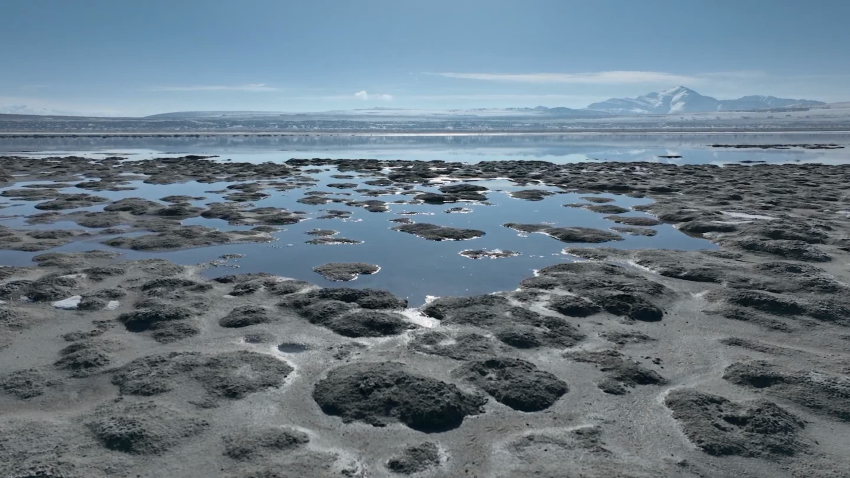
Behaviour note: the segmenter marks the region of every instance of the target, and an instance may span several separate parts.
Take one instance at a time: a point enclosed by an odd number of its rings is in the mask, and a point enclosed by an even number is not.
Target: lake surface
[[[210,277],[236,273],[265,272],[308,281],[324,287],[352,286],[385,289],[408,299],[413,307],[424,303],[427,296],[470,295],[514,289],[521,279],[548,265],[573,260],[561,250],[573,246],[633,248],[715,249],[709,241],[688,236],[669,225],[656,226],[656,237],[623,235],[624,240],[592,245],[563,243],[542,234],[524,234],[501,226],[507,222],[535,223],[608,229],[615,225],[602,214],[562,205],[582,202],[588,194],[563,193],[554,188],[533,186],[559,193],[536,202],[512,198],[508,193],[525,188],[502,179],[475,182],[490,189],[488,203],[426,204],[391,204],[395,201],[410,201],[411,195],[383,195],[377,198],[361,197],[358,192],[328,188],[327,183],[356,182],[361,189],[383,189],[362,184],[369,176],[343,180],[330,177],[340,172],[324,166],[321,173],[309,174],[319,182],[313,186],[286,191],[264,190],[272,196],[253,203],[258,207],[275,207],[306,212],[309,219],[274,234],[273,243],[235,244],[165,252],[120,251],[125,259],[164,258],[185,265],[213,262],[226,253],[246,255],[204,271]],[[282,137],[139,138],[65,138],[29,140],[0,139],[0,150],[28,156],[80,154],[91,155],[118,155],[133,158],[190,154],[217,155],[219,161],[283,161],[295,157],[407,159],[440,159],[449,161],[524,160],[567,162],[601,160],[723,164],[743,161],[790,162],[848,162],[848,150],[732,150],[708,148],[708,143],[736,144],[765,139],[747,135],[732,135],[725,137],[654,138],[650,137],[618,138],[512,137],[348,137],[326,136]],[[192,204],[199,206],[224,200],[218,191],[233,183],[152,185],[133,180],[135,190],[93,193],[114,200],[135,196],[155,200],[170,195],[204,196]],[[390,229],[398,224],[389,220],[406,217],[416,222],[483,230],[485,236],[467,241],[432,241]],[[361,275],[355,282],[330,282],[311,269],[330,262],[364,262],[381,266],[377,275]],[[307,205],[296,202],[308,191],[332,191],[335,197],[350,199],[379,199],[389,203],[389,212],[375,213],[341,204]],[[41,212],[33,208],[36,202],[4,199],[2,224],[9,227],[49,229],[80,228],[73,222],[29,226],[23,216]],[[312,245],[305,242],[315,237],[305,233],[315,228],[339,231],[338,237],[360,240],[362,244]],[[770,143],[848,143],[847,137],[834,135],[791,137],[769,135]],[[498,249],[520,252],[516,257],[497,259],[469,259],[458,254],[468,249]],[[60,252],[111,248],[100,243],[109,236],[99,235],[53,249]],[[0,251],[0,265],[32,265],[31,257],[43,253]],[[190,218],[182,222],[225,229],[242,229],[217,219]],[[599,194],[614,200],[611,204],[627,208],[651,201],[619,195]],[[352,211],[350,219],[316,219],[330,208]],[[445,213],[453,206],[467,207],[468,213]],[[77,188],[65,188],[64,193],[91,193]],[[76,210],[99,211],[104,207],[100,205]],[[416,187],[421,191],[437,191],[436,187]],[[644,213],[632,211],[625,214],[641,217]],[[658,158],[677,154],[683,158]]]
[[[254,162],[283,161],[292,158],[359,158],[475,162],[493,160],[533,160],[563,163],[586,161],[646,161],[682,164],[710,163],[715,164],[734,163],[742,161],[839,163],[848,161],[850,136],[845,133],[752,134],[736,133],[732,134],[629,134],[616,135],[594,134],[556,135],[458,135],[454,136],[420,135],[309,135],[287,136],[222,135],[168,137],[104,137],[98,136],[47,138],[0,138],[0,154],[66,154],[129,155],[135,159],[189,154],[218,155],[223,159]],[[797,148],[778,150],[711,148],[712,144],[839,144],[846,149],[826,150],[809,150]],[[681,156],[681,158],[665,158],[661,156]]]

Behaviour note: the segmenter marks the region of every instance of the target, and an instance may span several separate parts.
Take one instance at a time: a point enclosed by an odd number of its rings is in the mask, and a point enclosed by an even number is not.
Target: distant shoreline
[[[550,132],[552,131],[458,132],[354,132],[350,133],[334,132],[196,132],[140,132],[136,133],[124,132],[94,132],[90,133],[52,132],[0,132],[0,138],[18,139],[33,138],[84,138],[88,137],[133,138],[202,137],[227,136],[285,137],[327,136],[332,137],[459,137],[482,136],[579,136],[586,135],[609,136],[648,135],[693,135],[697,136],[720,135],[812,135],[816,134],[837,135],[849,135],[850,130],[772,130],[768,131],[754,130],[726,130],[722,131],[704,130],[677,130],[673,131],[649,129],[645,130],[591,130]]]

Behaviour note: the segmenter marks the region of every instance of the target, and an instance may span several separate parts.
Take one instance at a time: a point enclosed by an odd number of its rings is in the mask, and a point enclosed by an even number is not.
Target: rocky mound
[[[608,231],[597,229],[582,227],[555,227],[545,224],[533,224],[505,223],[503,226],[522,232],[529,233],[541,233],[563,242],[584,243],[599,243],[624,240],[621,236]]]
[[[672,410],[673,417],[679,421],[686,436],[698,447],[708,454],[718,456],[736,455],[747,457],[775,458],[794,455],[805,451],[808,447],[808,442],[799,434],[805,425],[802,420],[771,402],[764,400],[759,400],[748,402],[734,402],[720,396],[684,388],[671,391],[665,399],[666,406]]]
[[[40,371],[36,369],[26,369],[13,372],[0,377],[0,390],[23,400],[35,397],[43,394],[47,388],[51,385],[51,381]]]
[[[208,422],[159,403],[150,401],[124,405],[115,405],[98,408],[86,423],[87,427],[105,448],[126,453],[140,455],[159,455],[197,435],[205,431],[209,426]]]
[[[264,232],[251,230],[227,231],[221,231],[201,226],[183,226],[179,226],[163,232],[132,237],[117,237],[103,241],[104,244],[114,247],[136,250],[168,250],[247,242],[269,242],[273,240],[272,236]]]
[[[265,307],[252,305],[243,305],[235,308],[223,318],[219,320],[219,325],[226,328],[238,328],[265,323],[269,323],[273,320],[268,311]]]
[[[424,223],[415,223],[411,224],[405,224],[391,228],[394,230],[415,235],[424,239],[436,241],[451,240],[453,241],[473,239],[485,235],[483,231],[472,229],[465,229],[442,226]]]
[[[613,350],[595,352],[583,351],[567,353],[565,356],[579,362],[591,363],[596,364],[601,372],[605,373],[606,378],[596,384],[603,392],[614,395],[621,395],[629,392],[626,387],[633,388],[638,385],[655,385],[666,384],[667,380],[655,371],[646,368],[634,361],[628,359],[618,352]]]
[[[541,269],[536,276],[522,281],[521,286],[526,289],[540,289],[547,290],[560,289],[585,297],[611,314],[627,317],[634,320],[647,321],[659,321],[663,316],[663,310],[652,302],[657,297],[673,292],[663,285],[645,278],[639,274],[614,265],[588,262],[577,262],[555,265]]]
[[[568,295],[560,295],[552,298],[548,303],[546,307],[557,312],[570,317],[586,317],[601,312],[602,308],[589,300],[580,297]]]
[[[563,395],[568,391],[567,384],[550,373],[538,369],[534,364],[520,359],[506,358],[495,358],[471,362],[454,371],[454,375],[483,390],[499,402],[519,411],[530,412],[539,411],[550,407]]]
[[[531,201],[541,201],[546,197],[554,195],[555,193],[550,191],[537,189],[529,189],[525,190],[514,191],[509,193],[510,197],[520,199]]]
[[[723,378],[731,383],[759,390],[799,405],[817,413],[835,417],[850,422],[850,378],[816,371],[788,371],[764,361],[752,361],[733,364],[726,368]]]
[[[410,446],[404,449],[401,454],[390,459],[386,465],[388,470],[394,473],[408,475],[423,472],[440,465],[440,455],[439,450],[436,444],[431,442],[425,442],[421,444]]]
[[[335,281],[351,281],[357,279],[358,275],[363,274],[369,275],[377,273],[381,268],[371,264],[353,262],[355,263],[330,263],[320,266],[314,267],[313,271],[318,273],[328,280]]]
[[[453,385],[410,372],[401,364],[392,362],[377,363],[359,363],[343,366],[330,371],[326,378],[316,383],[312,397],[326,414],[340,416],[344,422],[361,421],[374,426],[383,426],[395,422],[400,422],[415,430],[430,432],[440,432],[459,427],[466,416],[481,413],[485,398],[465,393]]]
[[[122,394],[148,396],[159,395],[183,386],[199,386],[213,398],[239,399],[249,394],[282,385],[285,379],[293,369],[287,363],[272,356],[248,351],[239,351],[212,355],[204,355],[192,352],[176,352],[152,355],[134,360],[116,370],[111,381],[117,386]],[[189,384],[185,383],[187,378],[193,380]]]
[[[489,338],[479,334],[471,333],[460,334],[454,337],[442,332],[429,330],[414,337],[410,344],[412,349],[422,353],[441,356],[464,361],[486,358],[495,356],[499,349],[496,342]]]
[[[252,428],[240,430],[235,433],[226,435],[222,438],[224,445],[224,455],[234,460],[245,461],[261,457],[268,453],[283,452],[304,446],[310,441],[309,436],[302,432],[285,428],[273,428],[257,429]]]
[[[505,297],[490,295],[460,298],[442,298],[432,302],[422,309],[422,313],[430,317],[440,320],[444,323],[479,327],[490,331],[502,342],[515,348],[534,348],[544,346],[559,348],[572,347],[585,337],[573,325],[560,318],[543,315],[523,307],[513,306]]]
[[[73,377],[85,377],[94,373],[98,373],[105,367],[111,364],[115,358],[112,353],[121,349],[121,344],[113,339],[92,338],[87,340],[78,341],[62,349],[59,353],[61,357],[54,365],[58,368],[69,371]]]

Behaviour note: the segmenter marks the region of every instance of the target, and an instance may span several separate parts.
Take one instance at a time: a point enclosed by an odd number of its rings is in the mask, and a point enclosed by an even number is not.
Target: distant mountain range
[[[275,116],[290,118],[297,116],[353,118],[351,117],[380,117],[389,118],[412,117],[445,119],[517,117],[558,118],[593,118],[610,116],[608,112],[585,109],[574,109],[563,107],[552,107],[538,106],[533,108],[477,108],[440,110],[389,108],[384,107],[364,109],[343,110],[309,113],[300,113],[265,111],[194,111],[165,113],[147,116],[146,119],[188,119],[231,118],[235,119],[263,117],[267,119]]]
[[[721,100],[700,94],[684,86],[680,86],[657,93],[652,93],[634,98],[613,98],[602,102],[594,103],[583,109],[539,106],[532,108],[481,108],[437,110],[394,108],[375,108],[315,113],[299,113],[244,111],[210,111],[176,112],[148,116],[147,119],[182,119],[227,118],[238,119],[263,117],[267,119],[274,116],[287,117],[299,116],[351,118],[355,117],[390,118],[410,117],[443,119],[486,118],[572,118],[594,118],[614,116],[651,114],[655,115],[744,110],[760,110],[778,108],[820,106],[826,103],[811,100],[778,98],[773,96],[745,96],[737,99]]]
[[[614,98],[589,105],[586,110],[600,111],[616,115],[655,114],[678,114],[682,113],[764,109],[775,108],[818,106],[826,103],[811,100],[778,98],[771,96],[745,96],[737,99],[727,100],[719,100],[715,98],[701,95],[695,91],[683,86],[679,86],[657,93],[653,92],[646,95],[633,98]]]
[[[772,96],[745,96],[737,99],[721,100],[700,94],[684,86],[679,86],[656,93],[651,93],[633,98],[614,98],[592,104],[582,109],[540,106],[534,107],[450,109],[445,110],[429,109],[388,108],[384,107],[361,109],[298,113],[277,111],[187,111],[163,113],[136,119],[151,121],[201,121],[212,120],[238,123],[246,121],[287,121],[336,120],[349,121],[378,120],[440,120],[444,121],[483,120],[529,120],[604,119],[617,116],[664,115],[707,112],[765,110],[781,108],[831,107],[820,101],[780,98]],[[85,116],[78,114],[25,105],[0,106],[0,115],[7,119],[28,117]]]

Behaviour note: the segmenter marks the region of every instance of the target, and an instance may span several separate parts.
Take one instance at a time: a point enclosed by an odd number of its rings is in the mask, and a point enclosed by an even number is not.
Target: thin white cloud
[[[27,97],[14,97],[0,96],[0,114],[44,115],[83,116],[117,116],[119,112],[109,109],[101,109],[94,105],[86,105],[70,104],[62,102],[56,102],[39,98]]]
[[[645,71],[605,71],[601,72],[567,73],[535,73],[513,74],[491,73],[466,73],[446,72],[430,73],[428,74],[451,78],[484,81],[508,82],[517,83],[535,83],[586,84],[628,84],[651,83],[686,84],[698,83],[703,80],[698,76],[682,75],[663,72]]]
[[[453,94],[445,95],[417,95],[405,96],[405,99],[426,100],[582,100],[599,101],[608,97],[581,95],[555,94]]]
[[[355,92],[354,97],[362,100],[374,100],[391,101],[393,100],[393,96],[389,94],[370,94],[363,90]]]
[[[262,83],[257,83],[255,84],[250,84],[230,86],[218,85],[202,85],[180,86],[161,86],[150,88],[155,91],[238,91],[257,92],[276,91],[279,89]]]

